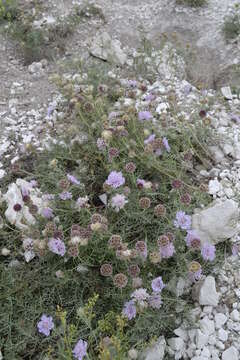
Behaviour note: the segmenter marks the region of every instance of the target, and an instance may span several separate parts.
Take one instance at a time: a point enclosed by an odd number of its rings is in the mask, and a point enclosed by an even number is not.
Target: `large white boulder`
[[[202,210],[197,211],[192,217],[192,229],[196,231],[200,238],[202,243],[208,242],[209,243],[216,244],[224,241],[234,236],[239,230],[239,211],[237,202],[229,199],[224,201],[218,200],[212,203],[212,205]]]

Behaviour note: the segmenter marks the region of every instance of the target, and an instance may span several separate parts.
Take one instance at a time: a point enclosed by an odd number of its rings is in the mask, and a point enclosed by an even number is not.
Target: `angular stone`
[[[171,349],[175,351],[182,351],[184,347],[184,342],[182,338],[176,337],[178,338],[171,338],[168,340],[168,344]]]
[[[215,323],[216,329],[218,329],[222,327],[227,321],[228,317],[227,319],[227,316],[221,313],[217,313],[215,316]]]
[[[216,291],[215,279],[211,276],[207,276],[205,279],[199,282],[194,286],[193,291],[193,299],[198,301],[200,305],[204,305],[217,306],[218,304],[220,294]]]
[[[156,342],[155,344],[143,351],[140,355],[139,360],[163,360],[164,358],[165,351],[166,347],[166,342],[164,336],[161,336]]]
[[[234,347],[232,346],[226,350],[222,353],[222,360],[239,360],[239,353],[237,349]]]
[[[238,204],[234,200],[228,199],[229,200],[222,201],[218,200],[212,203],[212,205],[202,210],[197,211],[192,217],[192,229],[196,231],[200,238],[202,243],[208,242],[214,244],[224,241],[234,236],[239,230],[239,226],[238,222],[239,218],[239,213]]]
[[[111,62],[117,64],[123,65],[125,64],[127,60],[127,56],[126,55],[123,51],[120,46],[120,42],[117,40],[113,40],[110,35],[106,32],[103,32],[94,37],[89,52],[94,56],[103,60]]]
[[[222,87],[221,89],[222,95],[226,98],[224,99],[231,100],[233,99],[233,97],[230,86],[226,86],[228,87]]]

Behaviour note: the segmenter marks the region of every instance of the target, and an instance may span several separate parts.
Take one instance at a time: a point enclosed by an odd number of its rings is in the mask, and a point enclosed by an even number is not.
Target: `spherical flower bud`
[[[122,273],[119,273],[114,276],[113,281],[115,286],[121,289],[127,286],[128,280],[127,276]]]
[[[146,242],[142,241],[138,241],[135,246],[137,251],[138,251],[139,255],[144,259],[148,258],[147,257],[147,246]]]
[[[19,212],[22,210],[22,205],[17,203],[17,205],[16,203],[13,207],[14,211]]]
[[[122,239],[120,235],[112,235],[108,242],[109,247],[114,249],[117,250],[121,244],[122,243]]]
[[[96,232],[101,230],[102,228],[102,224],[98,222],[97,222],[93,224],[90,225],[92,226],[90,226],[92,231]]]
[[[158,205],[154,207],[154,215],[157,217],[162,217],[166,215],[166,209],[164,205],[160,204],[158,204]]]
[[[189,271],[189,276],[190,280],[194,282],[194,281],[198,281],[201,278],[202,274],[202,269],[200,263],[196,262],[197,261],[192,261],[189,265],[188,269]]]
[[[155,251],[153,252],[152,252],[149,254],[150,262],[154,264],[160,263],[161,261],[161,256],[159,252]]]
[[[31,203],[28,205],[29,211],[32,215],[36,215],[38,212],[38,206],[34,204]]]
[[[189,205],[191,202],[191,196],[187,193],[183,194],[180,198],[180,201],[184,204]]]
[[[107,141],[111,140],[112,136],[112,132],[109,130],[104,130],[101,135],[102,138]]]
[[[151,205],[151,200],[149,198],[145,197],[144,197],[139,200],[139,204],[140,208],[144,209],[148,209]]]
[[[178,189],[182,187],[182,183],[181,180],[176,179],[172,181],[172,185],[171,183],[173,189]]]
[[[69,256],[75,258],[76,256],[77,258],[79,254],[79,250],[77,245],[73,245],[75,246],[70,246],[68,249],[68,254]]]
[[[133,278],[134,278],[138,277],[136,276],[139,275],[140,271],[140,269],[138,265],[137,264],[133,264],[129,266],[128,271],[129,275]]]
[[[125,167],[126,172],[130,173],[134,173],[136,169],[136,165],[132,162],[130,162],[126,164]]]
[[[112,276],[113,268],[112,270],[112,265],[108,263],[106,263],[102,265],[100,269],[100,271],[101,275],[107,277]]]
[[[98,223],[102,223],[102,216],[99,214],[96,213],[92,215],[91,218],[91,223],[93,224]]]

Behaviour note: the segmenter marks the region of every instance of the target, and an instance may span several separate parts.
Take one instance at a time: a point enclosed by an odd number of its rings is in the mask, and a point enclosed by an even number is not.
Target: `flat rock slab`
[[[202,243],[208,242],[212,244],[216,244],[224,241],[234,236],[239,230],[239,213],[238,204],[233,200],[227,200],[225,201],[217,201],[213,202],[211,206],[205,209],[198,211],[193,215],[192,220],[192,229],[196,231],[200,238]]]

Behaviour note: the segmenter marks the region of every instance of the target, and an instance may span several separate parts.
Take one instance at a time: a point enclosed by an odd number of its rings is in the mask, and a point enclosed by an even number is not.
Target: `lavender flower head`
[[[131,297],[135,300],[133,301],[137,301],[138,305],[144,307],[146,306],[146,301],[149,297],[149,294],[148,294],[146,289],[142,288],[138,288],[140,289],[136,289],[131,295]]]
[[[61,193],[60,192],[59,196],[61,200],[68,200],[72,199],[72,193],[68,192],[69,191],[65,191]]]
[[[60,239],[59,238],[55,239],[56,238],[51,238],[48,243],[49,250],[58,255],[63,256],[65,255],[66,250],[64,242]]]
[[[67,174],[67,179],[74,185],[80,185],[80,181],[79,180],[78,181],[76,177],[70,174]]]
[[[189,230],[191,227],[191,216],[187,215],[184,211],[178,211],[176,214],[176,218],[174,222],[175,227],[180,228],[183,230]]]
[[[169,151],[170,153],[171,149],[169,145],[168,141],[166,137],[164,137],[162,141],[163,145],[168,153]]]
[[[148,299],[148,302],[151,307],[155,309],[159,309],[161,307],[162,303],[161,295],[157,293],[153,293]]]
[[[53,216],[53,210],[51,208],[47,207],[45,208],[43,208],[42,211],[42,216],[46,218],[47,219],[49,219],[53,218],[54,214]]]
[[[37,325],[38,331],[46,336],[48,336],[50,335],[50,331],[54,328],[53,318],[50,316],[48,317],[47,315],[43,314],[41,317],[41,318]]]
[[[100,151],[107,149],[106,148],[106,144],[103,138],[98,138],[97,141],[97,146]]]
[[[188,230],[187,235],[185,238],[186,243],[187,247],[198,248],[200,247],[201,241],[199,237],[196,232],[197,231],[192,230]]]
[[[152,288],[152,290],[156,293],[160,293],[163,289],[165,286],[165,284],[164,284],[161,276],[158,277],[154,279],[153,280],[151,284]]]
[[[148,121],[152,119],[153,117],[151,113],[152,112],[146,111],[141,111],[138,113],[138,117],[139,121]]]
[[[150,143],[154,141],[156,136],[155,134],[151,134],[148,138],[144,140],[144,143],[145,145]]]
[[[112,187],[113,188],[117,188],[125,184],[125,179],[122,174],[122,172],[119,172],[113,171],[109,174],[106,184]]]
[[[237,256],[239,253],[239,249],[240,251],[239,246],[238,244],[234,244],[232,247],[232,254],[233,256]]]
[[[216,250],[215,246],[207,243],[206,243],[202,246],[201,250],[201,254],[204,260],[213,262],[215,258],[215,254]]]
[[[123,315],[127,317],[130,321],[131,320],[136,317],[136,308],[134,300],[131,300],[127,302],[124,305],[123,312],[122,310]]]
[[[111,206],[116,210],[114,211],[118,212],[122,209],[123,209],[126,203],[128,203],[128,201],[125,196],[126,195],[119,194],[117,194],[113,196],[111,200]]]
[[[88,343],[85,341],[81,339],[79,339],[72,352],[74,356],[77,360],[81,360],[87,355],[87,351]]]

